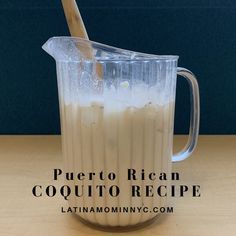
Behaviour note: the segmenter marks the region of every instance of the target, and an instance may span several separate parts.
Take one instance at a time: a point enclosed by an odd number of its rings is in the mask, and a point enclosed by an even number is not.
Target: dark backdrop
[[[92,40],[101,42],[123,48],[156,54],[176,54],[180,56],[179,65],[191,69],[198,77],[201,99],[201,118],[200,133],[205,134],[236,134],[236,1],[178,0],[173,1],[169,0],[164,1],[158,0],[132,0],[126,1],[108,0],[104,1],[80,0],[78,3],[89,35]],[[60,0],[0,0],[0,134],[56,134],[60,132],[59,121],[58,100],[55,69],[55,62],[40,47],[49,37],[59,35],[69,35]],[[187,83],[179,78],[177,89],[176,123],[175,133],[184,133],[188,132],[189,108],[189,99]]]

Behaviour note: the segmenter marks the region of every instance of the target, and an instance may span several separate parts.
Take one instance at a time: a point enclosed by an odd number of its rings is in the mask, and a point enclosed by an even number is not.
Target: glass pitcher
[[[156,189],[164,183],[157,177],[163,172],[170,177],[172,161],[181,161],[190,156],[196,146],[199,127],[199,92],[197,80],[193,74],[186,69],[177,67],[178,56],[165,56],[153,55],[124,50],[79,38],[65,37],[55,37],[48,40],[42,47],[45,51],[55,58],[56,62],[59,95],[60,113],[64,162],[66,172],[75,174],[79,177],[67,182],[74,192],[69,197],[69,206],[78,208],[77,215],[83,220],[97,225],[109,227],[119,226],[128,227],[149,221],[159,214],[158,209],[166,205],[166,196],[157,196]],[[177,74],[186,78],[189,83],[191,98],[191,112],[189,138],[185,148],[177,154],[172,154],[175,98]],[[169,177],[165,185],[170,186]],[[146,186],[152,186],[148,190]]]

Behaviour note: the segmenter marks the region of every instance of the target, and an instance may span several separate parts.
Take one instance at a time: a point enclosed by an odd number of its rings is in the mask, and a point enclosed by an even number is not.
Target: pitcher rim
[[[151,54],[140,52],[130,50],[112,46],[98,42],[93,41],[91,40],[78,37],[62,36],[53,36],[55,37],[51,37],[43,44],[42,48],[47,52],[48,52],[47,47],[47,43],[48,45],[50,41],[58,39],[63,40],[71,40],[77,42],[85,43],[88,44],[92,44],[92,48],[93,47],[100,49],[104,51],[108,51],[109,49],[113,51],[113,53],[119,54],[125,56],[129,56],[132,58],[120,58],[116,59],[110,58],[102,58],[96,57],[96,61],[106,62],[107,61],[163,61],[177,61],[179,57],[178,55],[159,55]],[[73,59],[72,61],[82,61],[80,60],[82,59],[78,60]],[[88,61],[93,61],[93,59],[89,59]]]

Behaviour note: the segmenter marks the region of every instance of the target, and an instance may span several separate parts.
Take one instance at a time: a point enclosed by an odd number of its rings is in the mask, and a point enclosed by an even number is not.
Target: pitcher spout
[[[74,42],[70,37],[52,37],[42,46],[43,50],[47,52],[50,55],[57,61],[80,61],[82,58],[80,47],[76,44]]]

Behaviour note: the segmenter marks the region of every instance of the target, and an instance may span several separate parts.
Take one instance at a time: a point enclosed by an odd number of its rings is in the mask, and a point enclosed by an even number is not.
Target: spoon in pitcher
[[[62,0],[62,3],[65,15],[69,29],[70,33],[72,37],[78,37],[83,38],[89,40],[87,32],[84,24],[78,7],[75,0]],[[86,49],[80,48],[80,49],[84,55],[85,56],[90,59],[94,59],[94,56],[92,52],[92,47]],[[98,78],[102,78],[102,67],[100,64],[96,63],[96,72],[98,76]]]

